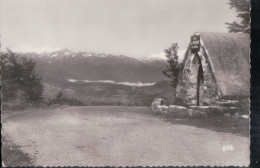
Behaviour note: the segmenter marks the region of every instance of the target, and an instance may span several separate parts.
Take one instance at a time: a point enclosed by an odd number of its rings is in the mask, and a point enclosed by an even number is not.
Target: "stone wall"
[[[197,86],[198,68],[201,63],[203,71],[203,76],[204,80],[200,87],[200,95],[201,105],[206,104],[210,105],[215,104],[216,100],[218,96],[217,86],[212,73],[210,69],[210,65],[208,60],[207,59],[203,46],[198,54],[199,58],[196,57],[195,54],[189,53],[187,58],[185,62],[184,63],[184,67],[182,72],[180,75],[177,87],[176,93],[176,97],[182,100],[185,104],[190,105],[195,105],[197,102]]]
[[[167,106],[160,103],[162,99],[158,98],[156,100],[155,98],[151,106],[152,113],[158,115],[162,115],[175,118],[181,118],[194,117],[192,118],[200,117],[198,118],[205,117],[211,117],[209,116],[216,117],[227,117],[238,118],[242,117],[246,115],[248,118],[248,109],[247,112],[241,112],[241,110],[239,107],[235,107],[215,106],[191,106],[187,107],[175,105],[173,105]]]

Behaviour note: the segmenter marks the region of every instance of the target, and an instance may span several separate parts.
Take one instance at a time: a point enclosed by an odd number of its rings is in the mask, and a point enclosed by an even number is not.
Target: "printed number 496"
[[[232,145],[224,145],[222,149],[222,151],[226,152],[227,151],[233,151],[234,149]]]

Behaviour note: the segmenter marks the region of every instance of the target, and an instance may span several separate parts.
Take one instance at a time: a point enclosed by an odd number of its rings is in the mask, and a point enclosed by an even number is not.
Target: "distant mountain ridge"
[[[53,80],[66,80],[70,79],[83,80],[112,80],[116,82],[140,82],[145,83],[158,82],[166,79],[166,77],[162,74],[162,70],[165,69],[166,61],[161,59],[138,59],[121,55],[116,55],[100,53],[86,52],[73,52],[68,49],[62,49],[62,50],[46,53],[39,54],[35,53],[28,53],[22,54],[29,58],[33,58],[36,62],[36,72],[41,76],[44,81]]]

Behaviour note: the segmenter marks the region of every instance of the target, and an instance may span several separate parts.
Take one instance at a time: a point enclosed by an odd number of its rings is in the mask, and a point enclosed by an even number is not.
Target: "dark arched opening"
[[[197,97],[196,96],[197,102],[197,106],[203,105],[204,89],[204,82],[203,69],[201,61],[197,52],[195,55],[199,61],[199,66],[197,76],[197,89],[196,93]]]

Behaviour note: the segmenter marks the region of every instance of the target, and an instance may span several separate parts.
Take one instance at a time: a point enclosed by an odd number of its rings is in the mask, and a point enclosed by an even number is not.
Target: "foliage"
[[[36,104],[40,103],[43,99],[42,92],[43,94],[43,87],[41,82],[41,78],[35,73],[35,62],[32,60],[25,57],[23,57],[19,56],[11,51],[8,48],[6,53],[0,53],[1,59],[2,82],[2,93],[4,100],[4,102],[14,104],[12,105],[29,104]]]
[[[235,8],[238,14],[237,13],[237,17],[241,19],[240,23],[234,21],[231,23],[226,23],[227,27],[228,28],[230,33],[235,33],[239,32],[250,33],[250,1],[248,0],[229,0],[230,9]]]
[[[63,105],[78,106],[82,106],[86,105],[79,100],[71,98],[71,99],[64,97],[62,92],[61,91],[57,94],[56,98],[55,98],[51,100],[49,100],[49,105],[56,104]]]
[[[182,64],[178,62],[178,48],[179,48],[177,43],[173,43],[172,46],[167,49],[164,50],[165,53],[167,58],[168,58],[167,63],[168,61],[168,65],[167,65],[165,70],[163,70],[163,74],[171,80],[171,86],[174,88],[176,88],[178,80],[178,77],[180,72],[182,68]]]

